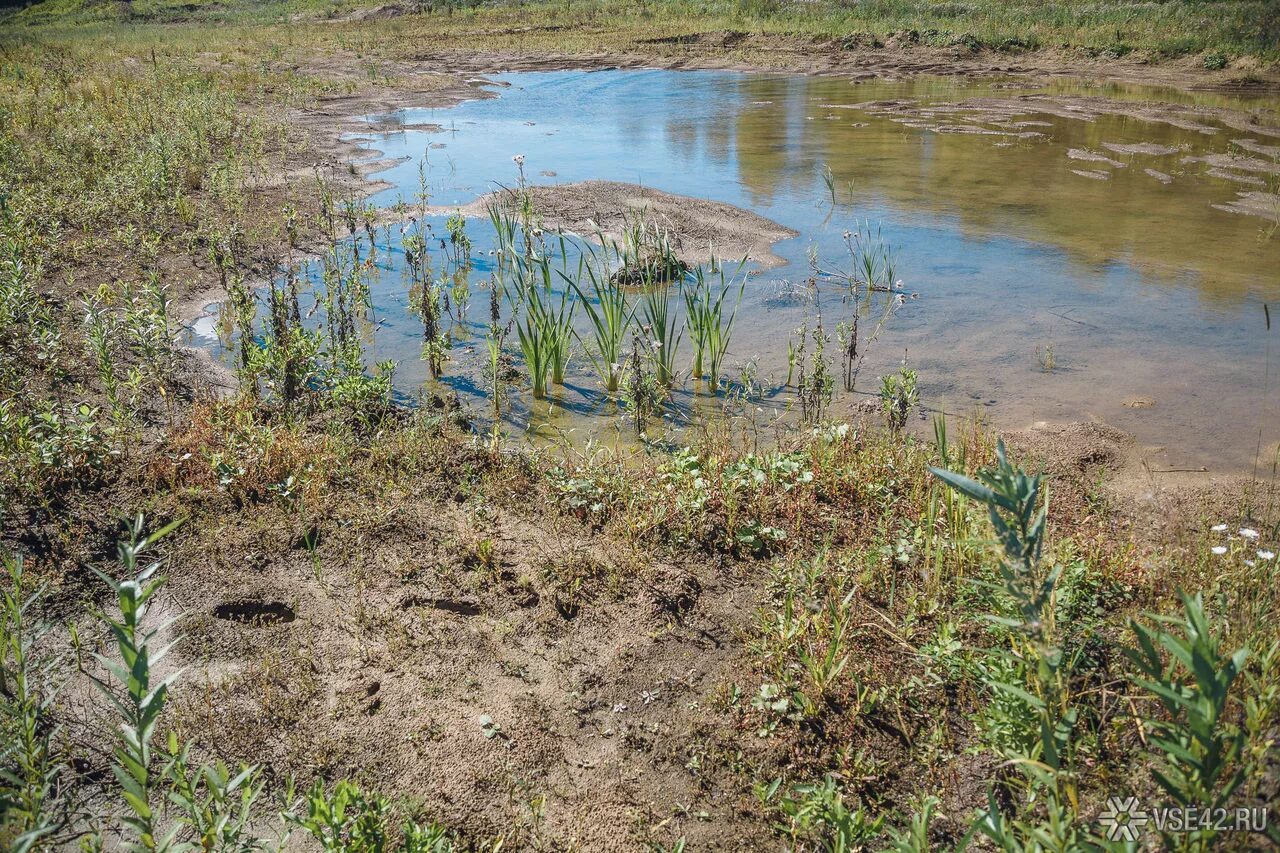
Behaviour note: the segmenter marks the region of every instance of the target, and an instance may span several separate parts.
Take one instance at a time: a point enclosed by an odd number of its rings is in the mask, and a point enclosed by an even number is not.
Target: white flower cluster
[[[1253,550],[1253,556],[1243,560],[1246,566],[1256,566],[1255,560],[1272,561],[1276,559],[1276,551],[1261,547],[1259,530],[1248,527],[1240,527],[1235,533],[1231,533],[1228,524],[1222,523],[1213,525],[1210,529],[1213,533],[1227,534],[1226,543],[1212,546],[1211,551],[1214,555],[1224,556],[1230,553],[1241,553],[1249,550]]]

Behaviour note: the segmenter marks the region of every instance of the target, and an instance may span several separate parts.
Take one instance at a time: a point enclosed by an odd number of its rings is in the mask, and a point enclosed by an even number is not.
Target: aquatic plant
[[[615,284],[630,286],[650,286],[680,280],[688,271],[688,266],[677,255],[668,231],[649,221],[643,211],[625,214],[622,244],[614,249],[620,260],[620,266],[611,276]]]
[[[625,359],[623,351],[627,334],[636,308],[629,304],[624,289],[614,282],[597,256],[593,255],[591,259],[580,266],[590,284],[592,298],[581,290],[580,281],[571,279],[562,272],[559,273],[578,295],[590,322],[592,337],[591,345],[586,345],[587,355],[595,367],[607,392],[614,393],[618,390]]]
[[[651,338],[651,349],[656,381],[669,389],[674,383],[678,350],[684,333],[683,328],[677,328],[677,324],[671,314],[669,303],[669,292],[667,286],[656,286],[644,295],[641,301],[642,322],[645,331]]]
[[[448,236],[447,242],[443,244],[447,261],[456,268],[464,268],[470,266],[471,260],[472,243],[465,229],[466,220],[461,212],[455,212],[446,219],[446,229]]]
[[[533,397],[540,399],[546,396],[546,376],[552,364],[555,332],[548,314],[548,310],[543,304],[539,289],[531,288],[526,292],[524,317],[516,321],[516,330],[532,385]]]
[[[682,292],[686,307],[686,324],[694,350],[691,373],[696,380],[706,375],[713,391],[717,388],[722,364],[730,343],[733,326],[746,282],[745,276],[738,283],[736,299],[732,310],[726,318],[724,311],[726,299],[735,280],[745,264],[745,258],[732,275],[726,276],[724,266],[713,259],[710,273],[702,266],[694,268],[692,282],[685,282]],[[711,284],[711,276],[718,276],[718,287]]]
[[[522,291],[528,310],[535,316],[540,327],[539,336],[546,351],[546,359],[550,369],[551,381],[556,384],[564,384],[574,333],[573,322],[578,302],[568,288],[560,294],[558,304],[553,308],[551,304],[554,278],[550,259],[545,253],[534,257],[531,261],[518,258],[517,267],[520,271],[519,279],[523,284]],[[561,235],[561,259],[567,257],[564,239]]]
[[[442,308],[443,284],[433,283],[423,287],[419,309],[423,327],[422,359],[427,362],[430,374],[433,379],[437,379],[443,374],[443,365],[449,349],[449,340],[440,327],[440,319]]]
[[[1035,356],[1043,372],[1053,372],[1056,368],[1057,364],[1054,349],[1054,344],[1051,342],[1043,346],[1037,345],[1035,349]]]

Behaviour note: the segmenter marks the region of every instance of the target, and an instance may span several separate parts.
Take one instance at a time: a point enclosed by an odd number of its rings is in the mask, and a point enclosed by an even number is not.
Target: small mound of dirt
[[[1034,461],[1042,464],[1046,472],[1054,474],[1082,473],[1100,468],[1115,469],[1122,463],[1124,448],[1132,441],[1126,434],[1105,424],[1094,422],[1074,422],[1062,424],[1052,424],[1041,422],[1023,430],[1006,434],[1005,438],[1015,456],[1022,457],[1030,468],[1035,468]]]
[[[257,625],[271,625],[291,623],[297,618],[293,608],[284,602],[272,600],[264,601],[248,599],[241,599],[217,604],[213,610],[214,617],[221,620]]]

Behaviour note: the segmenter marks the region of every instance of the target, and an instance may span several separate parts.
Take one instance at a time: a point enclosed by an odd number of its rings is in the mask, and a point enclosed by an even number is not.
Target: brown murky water
[[[837,391],[831,414],[839,416],[878,389],[877,375],[896,370],[904,356],[920,375],[921,400],[929,410],[982,415],[998,426],[1019,427],[1038,420],[1102,419],[1167,452],[1153,456],[1155,466],[1245,468],[1280,438],[1276,398],[1277,358],[1263,305],[1280,301],[1280,119],[1277,101],[1126,88],[1029,87],[1019,81],[980,85],[950,80],[875,82],[722,72],[613,71],[504,74],[498,98],[400,115],[406,124],[436,122],[445,129],[370,135],[369,148],[408,160],[381,175],[395,186],[374,199],[379,205],[415,197],[423,157],[432,204],[462,204],[516,177],[512,155],[523,154],[531,181],[557,184],[600,177],[747,207],[801,233],[774,248],[788,263],[751,275],[735,325],[728,388],[712,401],[698,385],[685,381],[672,399],[669,422],[680,423],[691,411],[721,408],[726,396],[759,385],[763,392],[736,409],[764,419],[787,408],[792,395],[786,387],[788,343],[814,307],[783,295],[810,277],[809,252],[827,269],[843,264],[843,232],[878,233],[891,247],[907,298],[882,329],[853,394]],[[373,291],[369,361],[398,358],[397,385],[412,395],[428,380],[420,355],[421,325],[410,313],[398,228],[391,228]],[[581,356],[549,404],[514,396],[508,428],[606,438],[629,430]],[[468,311],[452,326],[453,346],[445,380],[480,417],[487,409],[480,380],[488,297],[475,290]],[[492,234],[487,222],[471,219],[466,227],[476,246],[472,282],[487,278]],[[830,332],[843,317],[838,287],[820,285],[824,327]]]

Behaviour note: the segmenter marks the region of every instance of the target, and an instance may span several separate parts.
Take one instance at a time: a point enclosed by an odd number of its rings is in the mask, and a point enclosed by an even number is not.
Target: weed
[[[0,833],[17,853],[49,845],[51,837],[66,827],[68,821],[66,804],[58,789],[65,767],[54,743],[59,732],[54,721],[52,702],[63,679],[60,660],[41,655],[37,649],[50,627],[34,620],[33,611],[43,591],[29,587],[22,555],[6,555],[2,558],[10,586],[0,599],[0,730],[4,735],[3,769],[0,773],[0,800],[4,807]]]
[[[909,413],[918,400],[918,382],[917,371],[906,366],[905,358],[899,372],[881,377],[881,388],[880,395],[881,405],[890,427],[894,431],[901,431],[905,426]]]
[[[1228,719],[1228,707],[1232,686],[1243,669],[1249,650],[1240,649],[1228,655],[1221,650],[1221,639],[1211,627],[1201,597],[1182,594],[1182,617],[1156,617],[1156,628],[1147,627],[1135,621],[1131,624],[1139,646],[1127,652],[1140,673],[1137,684],[1154,694],[1169,716],[1151,720],[1146,724],[1154,731],[1150,743],[1163,754],[1163,765],[1151,772],[1158,785],[1177,803],[1184,806],[1202,806],[1215,810],[1223,807],[1245,778],[1239,758],[1245,743],[1245,731]],[[1191,832],[1191,838],[1166,838],[1166,844],[1207,848],[1215,833],[1210,827]],[[1163,654],[1171,656],[1167,665]]]

